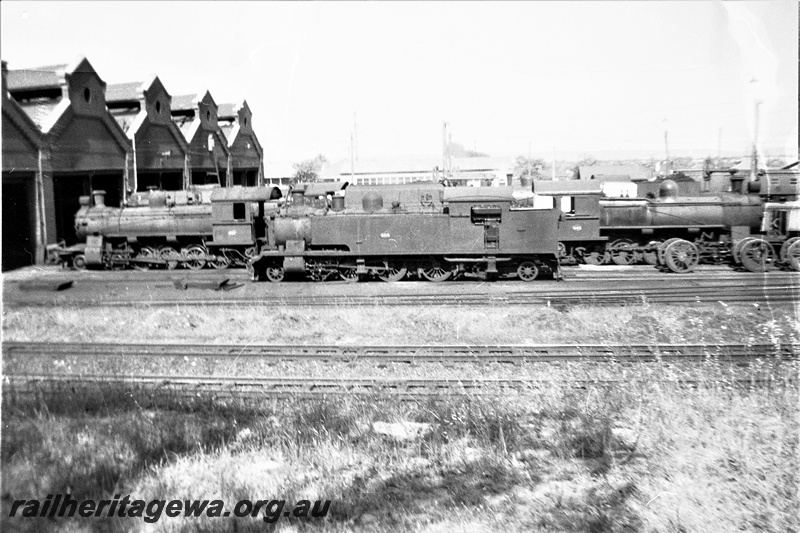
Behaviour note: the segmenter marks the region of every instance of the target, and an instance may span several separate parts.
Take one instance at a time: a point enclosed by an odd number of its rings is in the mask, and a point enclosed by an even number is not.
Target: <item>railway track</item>
[[[368,306],[382,305],[413,306],[429,304],[483,306],[508,305],[570,305],[581,304],[604,305],[632,305],[644,303],[679,304],[721,302],[733,305],[748,304],[793,305],[800,302],[800,279],[792,283],[766,283],[754,286],[744,286],[740,283],[693,283],[684,285],[658,284],[648,287],[625,286],[605,288],[594,283],[581,287],[549,286],[528,290],[508,290],[504,287],[481,288],[479,292],[467,285],[460,285],[458,290],[447,289],[424,293],[406,293],[370,291],[341,293],[298,294],[285,291],[244,291],[240,289],[224,293],[205,291],[209,296],[198,297],[197,291],[177,291],[171,286],[154,287],[147,291],[136,291],[136,296],[115,293],[110,296],[96,291],[41,296],[21,295],[6,295],[5,304],[20,307],[46,307],[54,305],[68,305],[76,307],[165,306],[209,306],[242,305],[255,306],[277,303],[288,306],[338,306],[345,305]]]
[[[350,346],[332,345],[199,344],[39,343],[35,342],[4,342],[1,348],[5,362],[34,357],[75,357],[82,358],[101,357],[134,358],[138,357],[183,358],[189,357],[241,359],[248,358],[283,360],[402,362],[406,363],[423,362],[477,363],[490,362],[522,363],[527,362],[574,362],[649,361],[659,360],[667,362],[698,361],[713,359],[735,362],[767,357],[796,358],[800,352],[800,345],[744,344],[608,344],[586,345],[555,344],[539,345],[357,345]]]
[[[57,397],[93,394],[124,394],[133,398],[145,397],[155,401],[164,398],[187,400],[203,398],[214,400],[245,398],[304,398],[331,395],[392,395],[404,397],[466,396],[470,395],[525,394],[556,386],[586,387],[590,386],[609,386],[618,384],[620,380],[608,379],[517,379],[495,378],[473,379],[410,379],[364,378],[329,379],[278,378],[270,377],[248,378],[228,376],[157,376],[131,377],[83,375],[78,376],[64,375],[21,374],[4,376],[3,401],[14,403],[38,398],[45,394]],[[787,383],[770,378],[746,377],[730,379],[726,383],[736,383],[743,386],[760,387]],[[679,386],[692,387],[708,384],[710,380],[685,378],[676,379],[662,382]],[[796,385],[796,377],[787,381]]]

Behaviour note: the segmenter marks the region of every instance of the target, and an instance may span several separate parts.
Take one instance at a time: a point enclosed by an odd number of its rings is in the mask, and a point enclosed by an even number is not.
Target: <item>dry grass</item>
[[[31,310],[17,308],[4,310],[3,331],[5,340],[140,342],[144,340],[176,342],[227,342],[327,344],[484,343],[549,343],[642,342],[646,343],[707,342],[796,342],[800,336],[795,312],[788,308],[774,309],[714,305],[685,307],[659,305],[603,308],[579,306],[561,310],[547,307],[505,306],[492,309],[463,308],[458,306],[416,308],[384,306],[343,308],[285,308],[264,305],[259,307],[159,308],[124,308],[84,309],[64,307]]]
[[[89,531],[394,531],[710,531],[797,531],[798,479],[797,381],[795,365],[776,365],[748,371],[774,379],[770,387],[748,389],[719,374],[692,388],[670,382],[683,375],[667,366],[627,368],[629,378],[647,381],[576,389],[553,382],[533,396],[443,398],[407,403],[384,397],[340,397],[301,402],[194,402],[189,410],[179,398],[157,410],[142,409],[130,399],[107,390],[101,398],[83,398],[82,402],[39,402],[5,409],[2,453],[4,501],[63,491],[68,484],[79,497],[107,497],[119,492],[147,499],[220,498],[231,504],[240,499],[333,499],[328,519],[312,521],[282,519],[273,525],[249,519],[167,519],[150,526],[137,519],[47,522],[3,519],[11,529]],[[374,433],[372,423],[402,420],[431,424],[427,434],[405,441]]]

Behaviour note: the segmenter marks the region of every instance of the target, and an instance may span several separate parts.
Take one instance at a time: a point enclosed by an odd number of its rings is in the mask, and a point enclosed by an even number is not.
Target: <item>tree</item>
[[[540,177],[540,174],[545,165],[544,160],[543,159],[531,158],[523,156],[518,156],[515,161],[514,166],[514,170],[521,178],[525,177],[536,178]]]
[[[319,172],[327,161],[324,155],[320,154],[314,158],[293,164],[293,166],[295,173],[292,179],[292,185],[295,185],[299,183],[315,182],[319,177]]]

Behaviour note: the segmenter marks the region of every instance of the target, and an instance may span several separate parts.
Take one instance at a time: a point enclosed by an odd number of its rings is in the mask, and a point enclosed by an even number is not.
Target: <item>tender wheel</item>
[[[139,253],[136,257],[138,259],[155,259],[159,256],[154,248],[146,247],[141,249]],[[138,264],[133,261],[132,265],[134,269],[142,271],[149,270],[153,264],[149,263],[142,263]]]
[[[177,251],[172,248],[168,246],[163,247],[159,248],[158,253],[159,258],[166,261],[166,267],[170,270],[176,269],[179,263],[178,259],[179,255]]]
[[[421,269],[422,276],[429,281],[436,282],[442,282],[448,280],[453,274],[452,270],[447,270],[442,267],[438,262],[434,262],[432,267],[427,269]]]
[[[212,259],[209,260],[208,263],[212,268],[220,270],[228,268],[231,263],[231,260],[220,252],[213,255]]]
[[[265,274],[267,278],[270,282],[279,282],[283,281],[285,276],[285,272],[283,268],[275,266],[266,267]]]
[[[779,255],[781,262],[789,262],[789,258],[788,253],[790,249],[795,242],[800,242],[800,237],[793,237],[786,240],[782,245],[779,252]]]
[[[407,272],[407,268],[404,266],[397,267],[397,266],[384,263],[384,268],[378,271],[378,278],[383,281],[390,282],[396,282],[402,280],[406,276]]]
[[[583,258],[585,264],[590,265],[597,266],[601,265],[606,262],[607,258],[605,251],[602,246],[597,246],[591,248],[584,253]]]
[[[73,268],[80,270],[85,270],[87,267],[86,258],[84,254],[79,254],[73,257],[72,264]]]
[[[623,266],[632,264],[636,257],[634,249],[635,247],[632,241],[625,239],[619,239],[610,245],[610,254],[612,262],[617,265]]]
[[[519,277],[522,281],[529,282],[535,280],[538,275],[538,268],[534,263],[530,262],[524,262],[517,267],[517,273]]]
[[[691,272],[699,262],[700,255],[696,245],[686,240],[678,239],[667,247],[664,254],[667,267],[674,272],[681,273]]]
[[[766,272],[775,261],[776,255],[774,249],[770,243],[762,239],[752,239],[743,245],[740,251],[740,256],[741,264],[748,270],[752,272]]]
[[[791,267],[796,271],[800,271],[800,239],[791,245],[787,251],[787,259]]]
[[[338,271],[339,275],[341,279],[350,282],[356,282],[360,279],[356,267],[340,267]]]

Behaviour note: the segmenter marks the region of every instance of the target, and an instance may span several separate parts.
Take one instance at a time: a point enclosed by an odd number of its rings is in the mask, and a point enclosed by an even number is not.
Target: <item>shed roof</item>
[[[218,105],[218,119],[223,120],[231,120],[236,119],[238,115],[237,112],[239,105],[231,103],[223,103]]]
[[[64,72],[68,66],[67,64],[50,66],[7,71],[7,88],[10,92],[28,90],[55,88],[59,88],[61,83],[62,76],[59,74]]]
[[[106,102],[109,103],[129,101],[139,101],[139,90],[143,82],[124,82],[126,83],[109,84],[106,89]]]
[[[607,180],[624,181],[628,180],[637,181],[649,179],[649,172],[645,169],[636,165],[590,165],[586,166],[579,166],[580,179],[590,179]]]
[[[198,95],[194,94],[187,95],[178,95],[172,97],[171,108],[172,111],[187,111],[195,109],[197,107],[195,102],[198,98]]]

